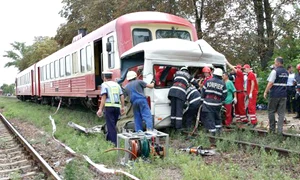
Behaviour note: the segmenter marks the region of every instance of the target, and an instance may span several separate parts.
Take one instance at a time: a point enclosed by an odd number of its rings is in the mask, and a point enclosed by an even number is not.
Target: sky
[[[0,25],[1,23],[0,32],[0,87],[3,83],[10,84],[15,82],[15,77],[18,72],[17,68],[4,68],[5,64],[11,60],[3,57],[5,51],[12,50],[12,46],[9,44],[15,41],[20,42],[26,42],[26,45],[31,45],[33,42],[35,36],[44,36],[55,37],[56,31],[60,24],[61,24],[67,21],[64,18],[60,17],[59,12],[63,7],[62,0],[6,0],[0,2]]]

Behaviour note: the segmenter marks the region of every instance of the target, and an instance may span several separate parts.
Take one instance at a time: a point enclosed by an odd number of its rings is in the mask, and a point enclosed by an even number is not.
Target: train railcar
[[[157,12],[135,12],[137,13],[126,14],[86,35],[80,34],[73,39],[73,43],[45,58],[38,62],[35,66],[35,71],[34,79],[36,83],[32,83],[32,94],[24,94],[25,99],[33,99],[36,101],[40,101],[54,105],[58,99],[62,99],[67,104],[71,104],[75,101],[79,101],[91,108],[97,107],[100,92],[99,88],[102,82],[101,72],[104,70],[113,71],[113,79],[117,80],[121,77],[120,66],[120,55],[139,43],[164,38],[178,38],[193,41],[197,41],[197,36],[195,28],[190,22],[182,18],[169,14]]]
[[[21,100],[24,101],[31,98],[32,97],[36,96],[37,92],[37,87],[35,79],[36,72],[36,64],[34,64],[23,71],[17,74],[16,79],[16,83],[15,81],[16,87],[16,97]]]

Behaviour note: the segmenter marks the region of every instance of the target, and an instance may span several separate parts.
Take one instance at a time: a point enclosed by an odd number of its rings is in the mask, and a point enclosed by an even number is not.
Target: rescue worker
[[[232,117],[233,119],[232,112],[232,101],[235,105],[237,103],[236,92],[236,90],[232,81],[229,80],[230,73],[224,73],[223,75],[223,79],[226,85],[227,93],[227,95],[224,103],[225,103],[224,105],[226,109],[226,112],[225,126],[230,126],[230,125],[232,122]]]
[[[187,98],[188,106],[186,110],[185,111],[183,118],[185,121],[186,128],[190,129],[192,126],[192,121],[197,115],[201,102],[201,95],[199,91],[194,87],[196,86],[191,85],[187,90]]]
[[[256,104],[258,92],[258,85],[257,81],[256,76],[251,69],[250,65],[246,64],[243,67],[246,74],[247,72],[247,82],[246,89],[248,100],[248,112],[251,124],[253,128],[257,125],[256,107]],[[247,122],[248,124],[248,120],[247,118]]]
[[[226,99],[227,93],[226,85],[225,84],[222,80],[223,70],[219,68],[216,68],[213,73],[214,77],[208,80],[207,80],[203,87],[201,96],[202,96],[203,101],[202,110],[201,115],[202,113],[202,124],[203,122],[205,128],[214,136],[216,132],[220,133],[222,127],[221,123],[222,123],[220,115],[220,111],[222,106],[222,102]]]
[[[268,79],[268,83],[264,92],[264,96],[265,100],[267,97],[267,93],[270,92],[269,100],[268,105],[268,113],[270,132],[275,132],[275,126],[276,128],[275,119],[275,114],[277,111],[279,118],[278,117],[277,129],[277,133],[282,133],[286,107],[287,85],[288,76],[288,72],[286,70],[283,66],[283,59],[282,57],[278,57],[274,59],[275,66],[276,68],[272,70],[270,74]]]
[[[146,97],[144,93],[144,88],[152,88],[154,87],[154,83],[153,81],[149,84],[141,80],[135,79],[138,77],[137,76],[136,72],[132,71],[128,71],[126,78],[129,82],[125,87],[125,91],[128,96],[129,96],[131,104],[132,104],[133,108],[134,117],[135,129],[136,132],[141,131],[143,131],[143,126],[142,122],[145,121],[146,125],[147,131],[152,131],[153,129],[153,122],[151,113]]]
[[[296,103],[295,103],[296,105],[296,109],[295,107],[297,114],[295,117],[292,118],[296,119],[300,119],[300,64],[298,64],[296,68],[297,69],[297,73],[295,73],[295,78],[296,92],[295,97]]]
[[[204,79],[203,79],[199,81],[199,86],[201,90],[203,86],[206,82],[206,81],[212,78],[211,71],[210,67],[206,66],[202,69],[202,71],[204,74]]]
[[[244,89],[244,75],[242,71],[242,66],[240,65],[238,65],[235,67],[232,65],[226,60],[226,64],[235,72],[235,82],[234,84],[236,89],[237,95],[237,102],[235,106],[235,113],[236,123],[246,122],[248,121],[246,116],[245,103],[245,97],[246,95]]]
[[[170,99],[171,103],[171,126],[177,130],[181,129],[182,127],[182,122],[183,110],[184,104],[186,100],[186,92],[190,82],[191,83],[198,89],[198,85],[195,80],[189,73],[187,67],[182,67],[180,70],[175,73],[173,80],[173,85],[170,89],[168,95],[168,99]]]
[[[107,130],[106,140],[110,141],[116,145],[117,143],[117,132],[116,127],[117,121],[120,115],[120,111],[122,115],[124,112],[124,96],[121,88],[119,84],[113,81],[112,80],[112,72],[102,72],[103,77],[104,81],[101,86],[101,102],[97,114],[100,118],[103,114],[103,110],[105,112],[105,116],[106,124],[108,131]]]

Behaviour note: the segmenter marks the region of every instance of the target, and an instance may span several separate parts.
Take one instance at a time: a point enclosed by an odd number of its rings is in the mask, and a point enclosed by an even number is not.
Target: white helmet
[[[180,71],[185,71],[183,70],[188,71],[188,67],[185,66],[181,68]]]
[[[219,76],[223,77],[222,76],[223,74],[223,70],[219,68],[218,68],[214,69],[214,70],[213,74]]]
[[[136,72],[132,71],[128,71],[126,78],[127,80],[131,80],[137,77],[137,76]]]

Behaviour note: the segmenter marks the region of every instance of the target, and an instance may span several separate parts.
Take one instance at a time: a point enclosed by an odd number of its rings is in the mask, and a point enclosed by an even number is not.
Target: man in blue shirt
[[[265,100],[267,97],[267,93],[270,92],[270,94],[268,106],[268,115],[270,127],[270,132],[275,132],[275,126],[276,128],[275,119],[275,114],[277,111],[279,118],[278,117],[277,129],[277,133],[281,134],[283,130],[283,126],[285,113],[286,106],[287,88],[288,73],[283,66],[283,58],[281,57],[277,57],[274,62],[276,68],[272,70],[269,76],[267,86],[264,92],[264,96]]]
[[[148,87],[149,88],[153,88],[154,86],[154,81],[149,84],[141,80],[136,80],[137,76],[136,72],[132,71],[129,71],[126,78],[129,82],[125,87],[126,94],[129,96],[131,104],[132,104],[133,108],[134,117],[135,129],[136,132],[141,131],[143,130],[142,123],[143,119],[144,120],[146,124],[147,130],[153,130],[153,121],[151,113],[146,97],[144,93],[144,88]]]
[[[117,141],[117,135],[116,124],[118,119],[120,115],[120,109],[122,114],[124,113],[124,96],[121,88],[120,85],[113,81],[112,80],[112,72],[102,72],[103,77],[104,81],[101,86],[101,102],[97,114],[100,118],[103,114],[103,109],[105,112],[105,118],[108,131],[107,134],[106,138],[109,142],[110,141],[116,145]]]

